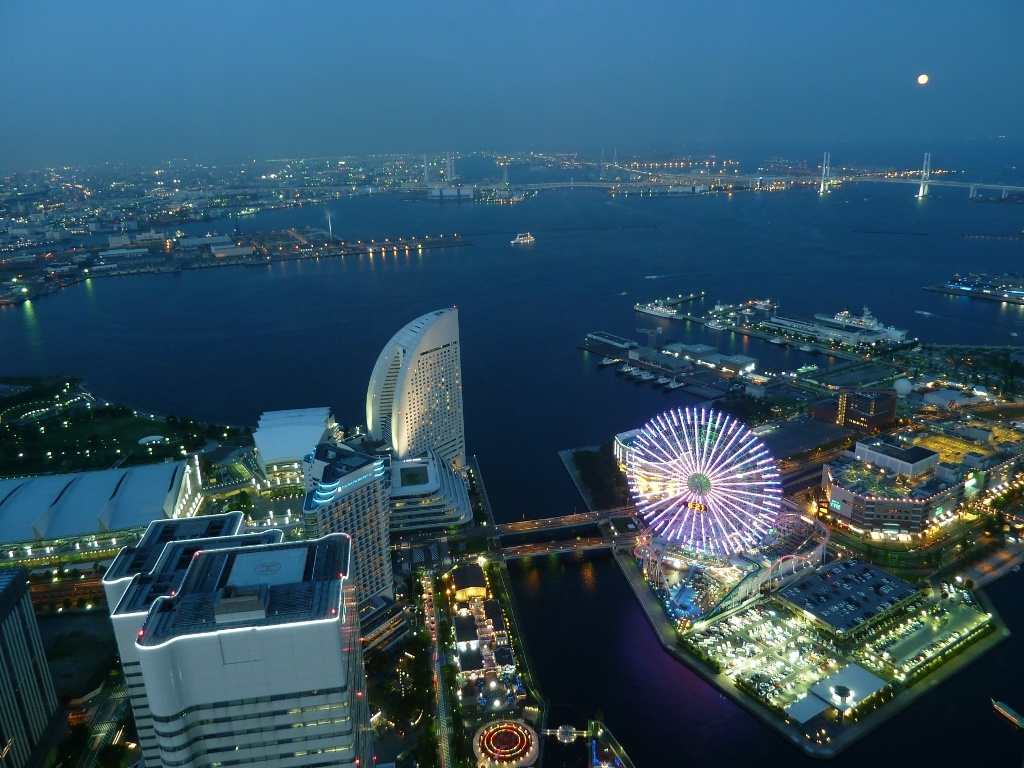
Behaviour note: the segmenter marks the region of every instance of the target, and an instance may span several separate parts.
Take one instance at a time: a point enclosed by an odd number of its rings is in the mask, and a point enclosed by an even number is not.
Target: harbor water
[[[846,186],[824,197],[810,191],[659,198],[617,197],[585,192],[544,194],[515,205],[426,202],[389,195],[341,200],[330,207],[334,234],[349,241],[457,233],[475,245],[385,256],[363,256],[91,280],[22,306],[0,308],[0,375],[74,374],[99,396],[154,412],[253,426],[263,410],[330,405],[341,424],[363,423],[367,380],[380,348],[401,325],[433,308],[454,305],[460,310],[467,446],[479,460],[498,521],[548,517],[584,507],[556,451],[604,441],[669,407],[699,402],[691,396],[628,380],[575,347],[593,329],[640,339],[639,328],[663,327],[660,339],[708,343],[727,353],[745,353],[772,367],[794,369],[822,358],[750,338],[635,313],[635,302],[707,290],[706,303],[771,298],[785,312],[808,315],[867,305],[878,318],[926,341],[1016,345],[1024,335],[1024,308],[922,291],[956,273],[1019,271],[1024,241],[965,239],[972,234],[1014,235],[1024,228],[1024,205],[968,202],[960,190],[934,190],[931,198],[915,200],[911,186],[866,183]],[[788,765],[807,759],[663,652],[611,557],[592,553],[525,561],[512,566],[515,589],[542,687],[551,700],[591,717],[598,708],[638,765]],[[1019,659],[1024,648],[1016,635],[833,762],[844,767],[887,755],[886,764],[910,766],[966,764],[1020,765],[1024,740],[990,710],[989,697],[1024,707]],[[240,221],[247,231],[326,225],[327,207],[309,206],[268,212]],[[1013,575],[990,590],[1011,629],[1024,634],[1024,609],[1016,598],[1021,576]],[[509,242],[519,232],[532,232],[535,243],[515,247]],[[195,235],[215,228],[206,224],[187,227]]]

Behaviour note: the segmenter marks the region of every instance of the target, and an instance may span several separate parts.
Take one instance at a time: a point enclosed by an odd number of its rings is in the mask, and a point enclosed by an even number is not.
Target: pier
[[[935,285],[931,286],[924,286],[923,290],[938,292],[955,296],[965,296],[1003,303],[1018,305],[1024,305],[1024,298],[1006,294],[988,292],[981,290],[971,290],[951,287],[947,285]]]

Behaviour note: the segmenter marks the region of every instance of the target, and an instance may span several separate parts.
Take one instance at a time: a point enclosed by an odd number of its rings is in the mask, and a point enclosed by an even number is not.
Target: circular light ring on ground
[[[504,768],[514,768],[531,765],[537,758],[539,751],[538,738],[533,729],[521,721],[497,721],[481,727],[474,739],[474,751],[478,760],[485,761],[488,766]]]
[[[760,439],[744,425],[726,414],[708,409],[672,409],[654,418],[644,426],[630,447],[627,466],[627,475],[632,496],[645,522],[659,539],[701,555],[724,557],[758,548],[771,531],[779,515],[782,495],[780,477],[774,460]]]

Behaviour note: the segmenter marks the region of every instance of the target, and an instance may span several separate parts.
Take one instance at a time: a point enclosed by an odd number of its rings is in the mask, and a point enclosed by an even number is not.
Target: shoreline
[[[612,548],[613,555],[624,577],[629,584],[664,650],[764,724],[771,728],[781,737],[811,757],[819,759],[831,759],[862,739],[940,684],[951,678],[1011,635],[1009,630],[982,590],[977,588],[974,592],[985,611],[990,614],[995,630],[972,644],[918,683],[897,692],[891,699],[853,723],[828,746],[820,745],[801,738],[795,730],[773,712],[738,689],[725,673],[716,673],[678,644],[675,631],[632,561],[632,554],[625,555],[617,548]]]

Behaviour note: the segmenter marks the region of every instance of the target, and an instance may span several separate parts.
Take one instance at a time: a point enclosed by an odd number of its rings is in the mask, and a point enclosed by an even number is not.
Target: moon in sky
[[[929,76],[926,74],[922,74],[917,78],[917,82],[921,85],[927,84],[929,80]]]

